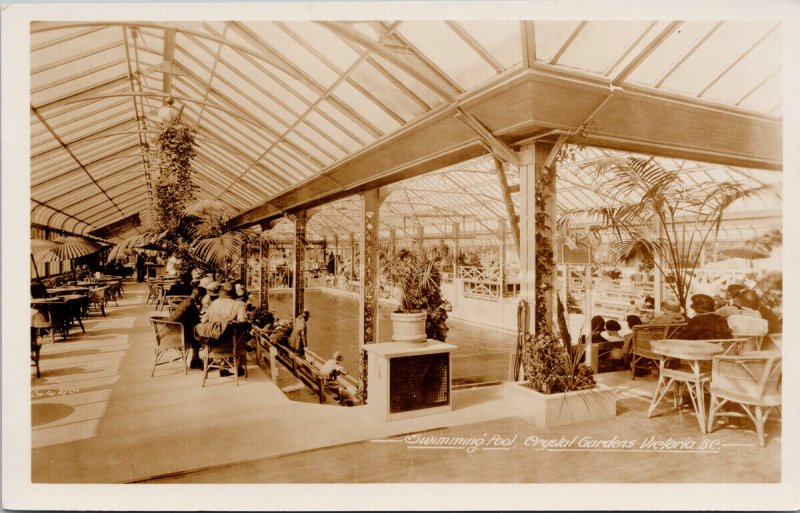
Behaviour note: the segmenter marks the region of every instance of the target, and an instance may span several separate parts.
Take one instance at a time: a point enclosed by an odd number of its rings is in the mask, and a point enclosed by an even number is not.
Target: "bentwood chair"
[[[235,383],[238,387],[238,367],[243,365],[247,378],[246,349],[247,337],[250,331],[249,323],[230,322],[227,326],[220,337],[216,340],[206,339],[206,350],[203,358],[204,368],[202,385],[204,388],[209,370],[220,369],[226,369],[232,371]]]
[[[759,445],[765,447],[764,426],[772,410],[780,407],[781,399],[782,358],[778,352],[766,351],[759,351],[736,356],[715,356],[712,363],[710,392],[711,396],[708,421],[708,433],[713,430],[715,416],[743,416],[738,412],[720,411],[727,402],[738,403],[744,412],[755,424]]]
[[[179,359],[183,361],[184,373],[188,375],[187,360],[189,353],[190,345],[186,342],[183,324],[170,321],[164,318],[151,317],[150,322],[154,332],[156,341],[155,354],[155,358],[151,374],[153,378],[157,366],[160,365],[173,362]],[[180,356],[178,358],[162,362],[162,358],[171,350],[175,351]]]

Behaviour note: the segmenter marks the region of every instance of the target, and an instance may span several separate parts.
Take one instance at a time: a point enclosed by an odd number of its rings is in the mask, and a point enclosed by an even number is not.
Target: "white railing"
[[[476,266],[460,266],[458,269],[458,274],[462,282],[463,288],[463,296],[469,298],[485,299],[495,301],[501,297],[502,277],[500,268],[487,268]]]

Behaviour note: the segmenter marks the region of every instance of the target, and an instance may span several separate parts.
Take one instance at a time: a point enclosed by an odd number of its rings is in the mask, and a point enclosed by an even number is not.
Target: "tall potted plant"
[[[397,342],[424,342],[428,339],[445,341],[447,330],[446,322],[449,303],[441,296],[440,283],[441,277],[435,261],[423,252],[419,257],[407,250],[401,250],[388,255],[384,271],[387,281],[400,289],[402,295],[398,309],[391,314],[393,334],[393,340]]]
[[[602,204],[588,208],[573,209],[564,213],[558,222],[560,231],[570,233],[577,224],[591,224],[593,229],[611,232],[614,237],[609,255],[614,262],[629,264],[643,261],[655,267],[685,310],[696,268],[700,260],[703,246],[720,228],[726,210],[734,201],[763,192],[772,191],[770,186],[749,187],[741,183],[728,181],[688,184],[684,182],[680,170],[667,170],[653,159],[629,157],[603,160],[589,170],[595,177],[593,190],[602,200]]]

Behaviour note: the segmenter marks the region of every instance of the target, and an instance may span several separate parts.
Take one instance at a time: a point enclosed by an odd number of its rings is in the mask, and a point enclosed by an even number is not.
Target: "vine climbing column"
[[[362,405],[367,400],[367,353],[363,349],[364,345],[378,342],[377,333],[378,297],[377,291],[379,268],[378,248],[379,242],[378,236],[380,200],[378,188],[362,193],[362,205],[359,264],[360,268],[361,285],[359,299],[359,336],[361,361],[359,367],[360,375],[357,398]]]
[[[301,211],[296,214],[295,219],[294,261],[293,270],[294,279],[293,292],[293,314],[292,319],[296,319],[304,310],[304,299],[305,277],[303,272],[305,257],[306,224],[307,218],[306,211]]]
[[[553,148],[552,144],[536,143],[520,147],[520,191],[521,197],[520,220],[520,249],[521,297],[529,303],[533,324],[531,332],[535,334],[546,331],[552,331],[554,312],[554,297],[553,286],[555,271],[553,255],[553,243],[556,219],[555,215],[556,173],[554,163],[550,170],[544,165]],[[530,375],[530,371],[526,367],[525,372],[526,376]],[[530,351],[529,343],[524,350]]]

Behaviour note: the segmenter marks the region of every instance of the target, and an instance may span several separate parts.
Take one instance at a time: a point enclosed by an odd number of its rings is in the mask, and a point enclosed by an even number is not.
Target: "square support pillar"
[[[300,211],[295,217],[294,263],[293,268],[293,302],[292,319],[296,319],[304,310],[304,293],[305,285],[303,273],[305,258],[306,225],[307,219],[306,211]]]
[[[360,376],[357,396],[360,402],[365,402],[367,398],[367,387],[368,375],[367,352],[363,349],[367,345],[377,343],[378,289],[379,259],[378,255],[379,237],[379,220],[380,200],[378,188],[362,193],[362,202],[359,256],[359,267],[361,282],[359,298],[359,343],[361,359],[359,366]]]
[[[348,279],[355,279],[355,249],[356,245],[355,240],[355,234],[351,231],[349,235],[350,239],[350,266]]]
[[[520,193],[521,197],[520,220],[520,298],[526,300],[530,307],[533,324],[531,332],[534,336],[539,329],[552,329],[554,313],[553,287],[556,268],[553,258],[553,244],[556,220],[555,213],[556,175],[555,169],[549,170],[543,166],[553,148],[553,144],[535,143],[520,147]],[[537,260],[540,264],[537,269]]]
[[[267,242],[260,238],[259,237],[260,256],[259,254],[260,270],[260,305],[268,309],[269,307],[269,281],[270,275],[269,258],[270,246]]]

